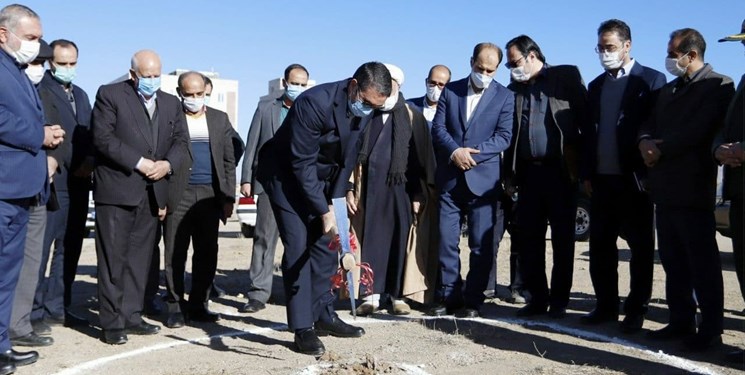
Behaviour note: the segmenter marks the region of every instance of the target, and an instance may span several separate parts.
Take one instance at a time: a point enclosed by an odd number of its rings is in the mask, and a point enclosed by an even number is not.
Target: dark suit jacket
[[[745,142],[745,74],[740,79],[736,93],[728,108],[723,128],[718,134],[714,142],[712,153],[721,145],[727,143]],[[742,166],[734,168],[727,166],[723,166],[723,189],[722,193],[724,199],[742,198],[745,193],[745,182]]]
[[[42,192],[42,203],[46,202],[46,196],[48,192],[46,152],[42,148],[44,137],[44,116],[41,101],[37,92],[23,71],[5,51],[0,49],[0,164],[0,199],[16,199],[33,197]]]
[[[644,66],[636,61],[628,75],[628,81],[622,99],[616,126],[616,134],[618,146],[620,167],[625,176],[636,172],[638,179],[646,175],[646,168],[639,152],[637,139],[640,127],[649,117],[659,90],[666,82],[665,74]],[[603,73],[588,84],[588,95],[590,119],[590,124],[583,139],[586,143],[583,148],[583,154],[580,175],[582,180],[590,179],[596,172],[597,164],[597,150],[598,146],[597,129],[600,118],[602,88],[609,73]]]
[[[453,189],[459,176],[465,173],[465,180],[471,192],[479,197],[497,189],[500,176],[501,153],[508,148],[511,139],[514,107],[513,93],[494,80],[483,93],[479,103],[467,123],[466,119],[468,86],[469,77],[450,83],[445,87],[441,95],[431,129],[436,159],[436,171],[435,182],[437,187],[443,191],[449,191]],[[472,154],[473,159],[478,163],[476,167],[464,172],[451,163],[450,158],[454,150],[460,147],[470,147],[480,150],[480,154]]]
[[[146,186],[151,182],[134,169],[141,157],[156,161],[161,160],[168,160],[173,171],[178,170],[188,154],[189,138],[182,106],[177,97],[158,90],[156,99],[158,115],[157,144],[153,144],[153,134],[146,119],[147,114],[144,105],[131,80],[102,86],[97,94],[92,116],[92,133],[97,165],[94,174],[94,198],[97,203],[130,206],[138,205],[146,192]],[[168,182],[165,178],[152,183],[157,205],[162,208],[167,205]]]
[[[678,87],[682,78],[678,78],[665,85],[661,90],[649,120],[642,127],[641,134],[664,141],[657,146],[661,152],[661,156],[656,165],[649,169],[649,188],[653,202],[659,205],[714,210],[717,167],[710,152],[715,135],[722,125],[726,110],[734,93],[734,84],[729,77],[714,72],[710,64],[706,64],[698,73],[692,81],[682,87]]]
[[[92,155],[92,147],[90,135],[91,107],[88,95],[79,86],[73,85],[73,93],[75,100],[76,112],[73,111],[66,93],[59,82],[52,77],[51,72],[47,71],[38,88],[41,99],[43,103],[46,121],[51,124],[58,124],[62,126],[66,133],[65,143],[56,149],[48,151],[48,154],[56,159],[60,167],[54,178],[54,183],[56,190],[67,190],[67,183],[68,175],[76,170],[87,156]]]
[[[264,144],[273,137],[281,125],[279,122],[280,111],[283,105],[283,96],[259,102],[251,123],[247,136],[245,153],[240,182],[242,184],[247,183],[251,184],[253,194],[259,194],[264,191],[263,187],[256,181],[255,172],[258,165],[258,159],[259,151]]]
[[[262,147],[259,153],[258,173],[257,178],[263,186],[273,204],[296,213],[304,218],[317,217],[327,212],[331,199],[345,196],[347,189],[351,187],[349,180],[354,167],[358,149],[357,142],[360,131],[365,125],[370,116],[358,120],[348,112],[347,86],[350,79],[318,85],[307,90],[295,101],[282,125],[271,140]]]
[[[576,181],[579,173],[579,160],[581,144],[581,136],[589,126],[589,117],[587,113],[587,91],[578,68],[570,65],[551,66],[545,63],[544,68],[544,93],[549,99],[549,106],[553,119],[561,134],[562,140],[562,154],[564,171],[571,180]],[[515,174],[514,182],[520,183],[520,166],[517,159],[518,142],[525,142],[519,137],[520,131],[524,96],[520,92],[527,83],[513,82],[508,86],[515,94],[515,113],[513,127],[513,140],[506,157],[506,164],[510,166],[509,174]]]
[[[235,157],[233,140],[234,130],[226,113],[207,106],[206,116],[209,138],[213,176],[213,186],[219,203],[233,203],[235,199],[235,188],[236,184],[235,173]],[[168,213],[172,213],[176,208],[182,197],[191,175],[193,156],[190,146],[188,148],[187,157],[183,158],[181,165],[173,173],[169,180]]]
[[[406,102],[408,104],[412,107],[420,111],[418,112],[423,112],[423,105],[426,96],[410,99],[407,99]]]

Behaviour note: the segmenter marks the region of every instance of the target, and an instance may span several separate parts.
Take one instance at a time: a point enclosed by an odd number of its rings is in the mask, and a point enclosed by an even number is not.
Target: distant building
[[[238,116],[238,80],[223,79],[219,78],[219,73],[213,72],[203,72],[199,72],[210,78],[213,84],[213,90],[209,104],[210,107],[226,112],[233,127],[237,129],[239,117]],[[178,76],[190,70],[178,69],[177,70],[161,76],[161,91],[178,96],[176,90],[178,83]],[[111,82],[120,82],[129,79],[129,75],[127,73]]]

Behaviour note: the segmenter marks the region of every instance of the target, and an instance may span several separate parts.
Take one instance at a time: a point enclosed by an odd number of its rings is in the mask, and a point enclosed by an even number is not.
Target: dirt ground
[[[216,324],[200,324],[177,329],[164,328],[157,336],[130,336],[127,345],[113,346],[102,343],[97,325],[94,239],[86,239],[74,292],[74,311],[94,322],[94,326],[74,329],[59,327],[53,329],[54,345],[38,349],[41,359],[35,364],[19,368],[17,374],[157,374],[170,375],[201,374],[540,374],[679,374],[683,373],[732,374],[745,370],[745,363],[731,364],[724,361],[723,354],[745,345],[745,318],[741,315],[745,304],[738,291],[729,238],[718,237],[723,262],[725,287],[725,320],[724,347],[701,354],[689,354],[673,343],[662,345],[646,340],[644,334],[621,335],[614,323],[591,329],[579,323],[579,317],[593,308],[593,291],[589,275],[588,242],[577,242],[573,292],[567,317],[559,320],[544,318],[525,320],[514,317],[519,306],[496,299],[488,300],[482,310],[483,318],[466,320],[449,318],[434,319],[416,311],[405,318],[390,316],[385,310],[368,318],[359,318],[353,323],[363,326],[367,333],[362,339],[322,338],[328,352],[319,359],[292,351],[293,334],[286,330],[280,274],[275,272],[275,292],[269,308],[254,314],[238,313],[236,309],[244,303],[252,241],[239,235],[239,225],[234,217],[221,231],[217,283],[229,293],[211,304],[211,309],[221,313],[223,318]],[[657,260],[652,304],[644,329],[659,329],[667,320],[664,287],[665,274]],[[505,286],[509,280],[509,240],[507,236],[500,245],[498,283]],[[627,272],[629,253],[626,243],[620,241],[621,294],[628,293]],[[348,302],[339,302],[339,314],[347,322],[352,322]],[[276,265],[281,257],[281,248],[277,250]]]

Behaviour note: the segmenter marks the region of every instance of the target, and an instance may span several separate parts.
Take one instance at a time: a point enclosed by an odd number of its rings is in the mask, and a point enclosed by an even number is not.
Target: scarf
[[[390,186],[406,183],[406,173],[408,161],[409,145],[412,133],[411,121],[408,112],[403,95],[399,92],[398,102],[390,112],[393,127],[392,134],[393,142],[391,154],[391,161],[386,182]],[[369,130],[371,126],[366,126],[362,136],[362,143],[358,157],[357,162],[366,168],[368,162],[370,146],[372,141]],[[379,112],[374,115],[379,116],[383,114]]]

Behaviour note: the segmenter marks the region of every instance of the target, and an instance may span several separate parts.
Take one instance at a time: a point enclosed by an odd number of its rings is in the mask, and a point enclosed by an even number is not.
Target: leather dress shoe
[[[297,349],[299,353],[317,356],[322,356],[325,352],[325,348],[323,344],[318,337],[315,331],[311,328],[298,333],[295,333],[294,342]]]
[[[8,375],[14,373],[17,369],[15,365],[11,363],[4,363],[0,364],[0,375]]]
[[[432,307],[427,311],[427,315],[434,316],[438,316],[451,315],[455,312],[459,310],[464,306],[460,305],[448,305],[441,303]]]
[[[713,348],[722,344],[722,339],[720,334],[706,334],[698,333],[685,339],[684,344],[687,351],[692,352],[701,352]]]
[[[37,351],[22,352],[18,352],[12,349],[8,349],[0,354],[0,363],[6,364],[10,364],[14,366],[23,366],[35,363],[38,359],[39,356]]]
[[[140,324],[133,326],[128,327],[125,329],[126,333],[136,335],[151,335],[156,334],[160,331],[160,327],[156,325],[150,324],[143,321]]]
[[[185,325],[185,321],[183,313],[179,312],[168,313],[168,317],[165,325],[169,328],[179,328],[184,326]]]
[[[365,333],[364,329],[360,327],[350,325],[341,320],[338,316],[334,316],[331,320],[326,322],[320,320],[315,323],[315,330],[318,335],[329,335],[339,337],[362,337]]]
[[[726,359],[728,362],[741,364],[745,363],[745,350],[740,349],[726,354]]]
[[[38,320],[31,321],[32,328],[35,333],[39,335],[46,336],[51,335],[52,333],[52,328],[46,323],[42,319]]]
[[[642,329],[645,317],[643,314],[631,314],[625,316],[622,322],[619,323],[619,328],[622,333],[629,334],[637,332]]]
[[[470,308],[463,308],[456,311],[454,315],[459,318],[477,318],[480,316],[479,311],[478,309]]]
[[[562,307],[550,307],[548,311],[548,314],[549,318],[556,319],[561,319],[565,317],[567,313],[566,312],[566,308]]]
[[[38,347],[49,346],[53,344],[54,342],[53,338],[49,336],[40,336],[33,331],[28,334],[23,336],[10,339],[12,345],[15,346]]]
[[[266,304],[258,300],[252,299],[254,300],[250,299],[239,309],[239,312],[252,313],[253,313],[257,312],[266,308]]]
[[[580,317],[580,323],[587,325],[596,325],[611,322],[618,322],[618,313],[613,311],[599,309],[597,308],[587,314]]]
[[[677,339],[682,339],[693,335],[697,332],[694,326],[686,327],[681,327],[669,324],[661,329],[653,331],[649,331],[646,335],[648,339],[656,341],[661,341]]]
[[[207,309],[197,309],[189,311],[188,315],[188,319],[193,322],[212,323],[216,322],[220,320],[220,315]]]
[[[128,340],[125,330],[119,329],[115,329],[111,330],[103,330],[103,341],[108,344],[114,345],[118,345],[125,344]]]
[[[220,287],[216,284],[213,283],[212,287],[211,288],[209,298],[214,300],[215,299],[224,297],[226,295],[226,291]]]
[[[517,310],[516,315],[519,317],[530,317],[545,314],[547,311],[547,306],[535,303],[529,303],[521,308]]]

